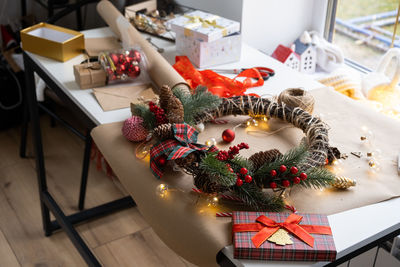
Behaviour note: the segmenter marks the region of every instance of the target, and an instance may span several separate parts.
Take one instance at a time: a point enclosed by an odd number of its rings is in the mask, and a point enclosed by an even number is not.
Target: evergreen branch
[[[269,175],[270,171],[279,169],[280,165],[291,166],[299,166],[307,158],[309,151],[308,153],[307,147],[305,143],[301,143],[300,145],[290,150],[286,153],[278,157],[275,161],[266,163],[263,165],[255,172],[254,177],[258,183],[262,184],[262,180]]]
[[[141,104],[137,104],[133,106],[132,113],[133,115],[141,117],[143,120],[143,124],[148,130],[152,130],[155,126],[156,123],[155,116],[149,109],[150,108],[146,105]]]
[[[229,187],[234,185],[236,181],[236,177],[235,174],[230,172],[227,167],[225,163],[215,158],[216,154],[215,152],[213,153],[208,153],[201,161],[199,165],[199,168],[206,173],[207,173],[210,178],[211,182],[213,182],[223,186]]]
[[[283,209],[284,205],[282,198],[266,194],[253,183],[244,183],[241,187],[235,186],[231,189],[235,195],[241,199],[248,205],[255,210],[270,211],[280,211]]]
[[[214,95],[208,91],[206,87],[202,86],[199,86],[195,89],[193,94],[189,94],[180,89],[176,88],[173,91],[174,95],[180,100],[183,106],[184,110],[184,121],[189,124],[194,124],[194,117],[198,114],[202,112],[207,109],[213,109],[219,106],[221,102],[221,100],[218,96]]]
[[[253,165],[251,161],[246,158],[236,155],[234,158],[229,160],[229,162],[234,170],[237,172],[243,167],[247,169],[248,170],[250,175],[252,175],[253,169]],[[237,167],[237,171],[236,169],[235,167]]]
[[[329,186],[334,182],[335,176],[333,173],[326,169],[322,167],[315,167],[307,170],[307,179],[301,182],[300,185],[301,185],[308,188],[321,188]]]

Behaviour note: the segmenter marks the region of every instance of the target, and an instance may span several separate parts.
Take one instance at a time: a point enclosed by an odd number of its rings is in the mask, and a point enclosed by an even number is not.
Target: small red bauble
[[[282,182],[282,186],[285,187],[289,187],[290,185],[290,184],[289,180],[283,180]]]
[[[273,189],[277,188],[277,184],[274,182],[272,182],[269,184],[272,189]]]
[[[293,167],[290,168],[291,175],[292,174],[296,174],[298,172],[298,168],[293,166]]]
[[[252,177],[250,175],[246,175],[245,178],[245,182],[247,183],[251,183],[252,181]]]
[[[236,184],[236,185],[240,187],[241,186],[243,185],[243,180],[241,179],[237,179]]]
[[[303,173],[300,174],[300,179],[303,180],[307,179],[307,174],[303,172]]]
[[[287,169],[288,168],[284,165],[282,165],[279,167],[279,171],[282,173],[286,171]]]
[[[300,182],[300,178],[296,176],[296,177],[293,178],[293,183],[295,184],[299,184]]]
[[[118,64],[118,56],[116,54],[112,53],[111,55],[110,53],[110,57],[114,64]]]
[[[157,161],[157,163],[161,166],[165,166],[167,162],[167,160],[165,156],[160,156]]]
[[[232,142],[235,138],[235,133],[234,131],[230,129],[227,129],[223,131],[222,136],[223,141],[227,142],[228,143]]]
[[[130,58],[131,57],[136,61],[140,62],[141,60],[141,56],[139,51],[135,50],[131,50],[129,54]]]
[[[241,168],[240,171],[240,173],[244,175],[248,173],[248,170],[245,168]]]
[[[277,171],[275,170],[271,170],[270,173],[271,176],[274,177],[277,175]]]

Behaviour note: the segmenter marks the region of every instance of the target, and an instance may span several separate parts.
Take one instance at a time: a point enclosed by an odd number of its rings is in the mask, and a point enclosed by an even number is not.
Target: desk
[[[27,86],[27,96],[33,128],[37,173],[44,231],[47,237],[54,231],[62,228],[67,234],[89,266],[100,266],[100,264],[75,230],[73,225],[94,217],[103,215],[114,210],[135,205],[134,201],[129,197],[118,200],[71,215],[66,216],[48,191],[45,172],[45,166],[36,99],[33,73],[36,72],[46,83],[71,109],[84,124],[88,132],[96,126],[107,123],[121,121],[131,116],[129,108],[105,112],[101,109],[92,93],[92,89],[80,90],[74,80],[72,65],[78,64],[84,60],[83,54],[64,63],[58,62],[26,52],[24,52],[24,58]],[[242,61],[218,66],[218,68],[234,68],[260,66],[267,66],[275,69],[277,74],[265,83],[262,88],[253,88],[248,92],[256,92],[261,95],[274,95],[289,87],[302,87],[309,90],[321,87],[319,83],[311,79],[285,67],[279,62],[244,44],[242,51]],[[164,55],[170,63],[174,63],[175,51],[175,44],[153,38],[154,43],[165,49]],[[83,32],[86,37],[99,37],[113,35],[107,27]],[[50,212],[55,216],[56,221],[50,221]]]

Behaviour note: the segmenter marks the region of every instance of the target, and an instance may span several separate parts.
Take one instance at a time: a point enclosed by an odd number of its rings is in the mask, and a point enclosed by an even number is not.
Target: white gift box
[[[186,55],[194,65],[199,68],[203,68],[215,65],[223,64],[231,62],[239,61],[241,54],[241,35],[238,33],[210,42],[206,42],[195,39],[193,37],[189,37],[182,34],[177,34],[176,39],[176,48],[178,55]]]
[[[182,34],[188,37],[192,37],[206,42],[211,42],[221,38],[232,34],[240,31],[240,23],[235,21],[224,18],[208,13],[200,11],[194,11],[178,17],[167,22],[172,31],[177,34]]]

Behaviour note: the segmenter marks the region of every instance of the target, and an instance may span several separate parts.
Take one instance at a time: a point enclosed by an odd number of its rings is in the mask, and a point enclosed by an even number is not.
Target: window
[[[330,26],[326,35],[332,42],[340,47],[344,54],[345,58],[371,70],[375,69],[378,62],[381,57],[392,45],[392,40],[396,26],[396,18],[399,5],[399,0],[331,0],[329,3],[330,7],[327,11],[332,13],[328,19]],[[393,44],[394,47],[400,47],[400,42],[399,37],[395,34]],[[400,34],[400,27],[397,27],[396,34]]]

